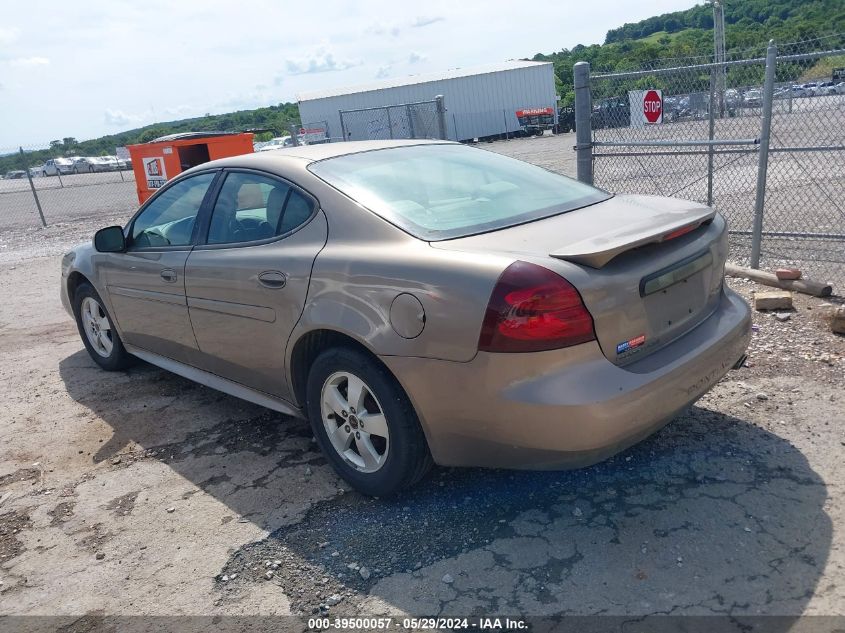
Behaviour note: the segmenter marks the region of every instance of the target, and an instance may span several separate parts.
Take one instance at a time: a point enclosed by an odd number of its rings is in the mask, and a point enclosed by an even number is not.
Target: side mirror
[[[99,230],[95,233],[93,242],[95,248],[98,252],[109,253],[117,253],[126,251],[126,242],[122,226],[111,226]]]

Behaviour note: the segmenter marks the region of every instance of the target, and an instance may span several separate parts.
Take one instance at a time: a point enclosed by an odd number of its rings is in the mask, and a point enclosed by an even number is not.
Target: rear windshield
[[[317,176],[388,221],[418,238],[431,241],[461,237],[516,225],[583,207],[610,198],[606,192],[535,166],[488,151],[455,144],[433,144],[377,150],[342,156],[313,163],[308,168]]]

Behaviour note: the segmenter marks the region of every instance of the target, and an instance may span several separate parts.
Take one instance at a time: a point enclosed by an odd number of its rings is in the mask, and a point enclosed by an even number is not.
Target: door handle
[[[258,280],[260,284],[268,288],[275,289],[283,288],[286,284],[287,275],[279,271],[264,271],[258,275]]]
[[[161,277],[165,282],[172,283],[177,280],[177,275],[175,271],[171,269],[165,269],[160,272]]]

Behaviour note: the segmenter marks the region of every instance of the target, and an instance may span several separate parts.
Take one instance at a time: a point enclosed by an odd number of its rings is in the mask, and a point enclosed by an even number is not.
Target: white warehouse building
[[[432,126],[435,114],[433,106],[421,106],[415,109],[399,108],[390,109],[393,118],[406,121],[385,123],[387,116],[383,109],[345,114],[342,125],[340,112],[433,101],[438,94],[444,97],[446,137],[452,140],[465,140],[515,132],[522,129],[517,116],[518,111],[543,111],[557,120],[557,111],[553,63],[516,60],[479,67],[449,70],[444,72],[383,80],[364,85],[297,94],[300,115],[304,127],[310,129],[326,126],[326,134],[331,140],[377,138],[434,136],[437,128]],[[419,118],[418,123],[414,130],[414,120]]]

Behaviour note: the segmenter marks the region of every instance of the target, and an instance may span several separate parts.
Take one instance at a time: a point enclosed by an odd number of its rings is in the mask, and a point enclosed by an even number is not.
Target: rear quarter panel
[[[317,198],[328,219],[329,235],[327,243],[315,261],[305,309],[293,333],[288,350],[290,355],[294,343],[307,332],[326,328],[346,334],[361,342],[378,355],[415,356],[467,362],[475,356],[483,317],[493,288],[500,274],[514,259],[509,256],[438,249],[407,234],[358,204],[303,169],[294,179]],[[414,338],[402,338],[390,323],[390,307],[399,293],[411,293],[420,301],[425,312],[425,324],[422,332]]]
[[[340,331],[361,341],[377,355],[414,356],[468,362],[475,356],[482,322],[489,298],[498,276],[511,260],[493,256],[439,251],[422,242],[408,242],[400,246],[391,242],[351,244],[330,241],[315,262],[308,300],[298,327],[297,338],[307,331],[324,328]],[[400,293],[410,293],[420,301],[426,315],[422,332],[414,338],[405,338],[397,333],[392,324],[390,315],[392,302]]]

